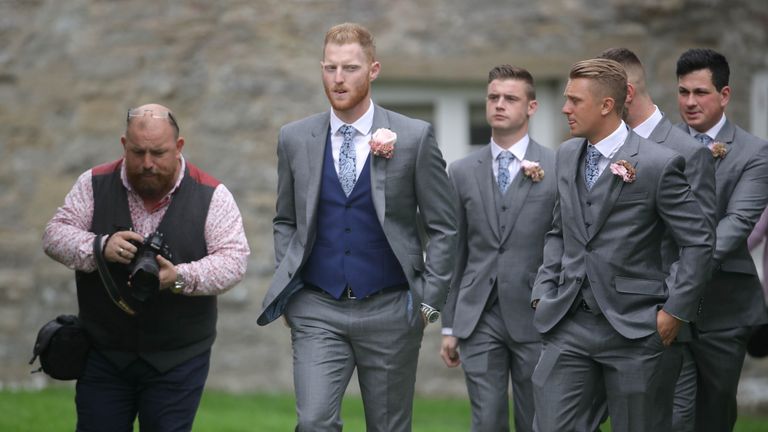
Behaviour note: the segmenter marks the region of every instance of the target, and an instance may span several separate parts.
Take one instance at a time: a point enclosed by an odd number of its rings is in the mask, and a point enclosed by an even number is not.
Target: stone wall
[[[271,228],[276,184],[275,145],[279,125],[327,108],[318,73],[322,36],[329,26],[341,21],[360,21],[375,33],[383,66],[382,79],[397,82],[430,82],[483,83],[489,67],[505,61],[528,67],[537,77],[564,77],[571,63],[619,44],[635,49],[647,65],[652,92],[665,112],[676,113],[674,63],[681,51],[692,46],[709,46],[724,52],[732,63],[734,93],[728,116],[748,127],[749,81],[755,71],[768,69],[768,2],[741,0],[560,0],[542,2],[490,0],[471,2],[460,0],[388,1],[358,0],[167,1],[0,0],[0,365],[0,388],[44,386],[48,381],[40,375],[30,376],[27,362],[38,327],[58,313],[76,312],[73,272],[43,255],[40,244],[41,231],[79,174],[93,165],[121,156],[119,141],[127,108],[153,101],[173,107],[187,141],[185,155],[228,185],[240,205],[252,251],[246,280],[220,299],[219,334],[209,381],[210,387],[241,391],[291,391],[289,331],[278,322],[261,329],[254,321],[273,268]],[[425,335],[417,390],[429,394],[464,394],[461,372],[444,368],[437,355],[439,333],[433,327]]]

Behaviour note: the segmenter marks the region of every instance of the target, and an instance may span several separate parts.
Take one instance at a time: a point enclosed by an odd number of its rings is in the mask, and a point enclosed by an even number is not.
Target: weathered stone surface
[[[653,95],[663,110],[676,117],[674,61],[685,48],[706,45],[726,53],[732,65],[733,96],[728,116],[748,128],[749,84],[754,72],[768,69],[766,24],[768,20],[768,2],[743,0],[564,0],[543,2],[488,0],[481,2],[423,0],[418,2],[339,1],[335,0],[191,1],[186,2],[53,0],[0,0],[0,305],[0,387],[41,386],[45,379],[28,375],[26,363],[38,327],[57,314],[76,312],[73,273],[46,257],[39,246],[42,229],[79,174],[93,165],[121,157],[120,137],[127,108],[154,100],[174,108],[187,141],[184,151],[188,158],[226,183],[240,205],[252,251],[246,281],[221,298],[219,330],[209,382],[210,386],[240,391],[291,391],[290,332],[279,323],[260,328],[254,321],[273,268],[271,221],[276,187],[275,144],[280,125],[327,108],[318,73],[323,31],[340,20],[360,21],[375,31],[384,80],[410,82],[483,83],[489,66],[507,61],[530,68],[538,79],[563,78],[571,64],[611,46],[624,45],[638,52],[646,65]],[[439,334],[434,327],[424,337],[417,389],[426,394],[465,394],[461,371],[446,369],[437,357]],[[765,375],[766,362],[749,361],[744,376]]]

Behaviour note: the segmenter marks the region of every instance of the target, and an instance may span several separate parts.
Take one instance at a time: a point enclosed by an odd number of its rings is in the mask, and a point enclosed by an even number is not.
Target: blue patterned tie
[[[700,133],[695,135],[695,138],[701,143],[706,146],[713,142],[713,139],[708,135],[704,133]]]
[[[500,192],[503,194],[505,193],[511,181],[509,170],[509,166],[514,156],[513,156],[511,152],[505,150],[500,153],[497,157],[498,161],[498,169],[497,180]]]
[[[339,171],[338,176],[345,194],[349,196],[354,188],[356,180],[356,154],[353,142],[353,138],[355,134],[355,129],[349,125],[342,125],[339,130],[343,137],[343,142],[340,149],[339,162]]]
[[[599,176],[599,170],[598,163],[602,154],[599,151],[596,147],[592,145],[587,145],[587,154],[585,160],[585,181],[587,190],[591,190],[591,189]]]

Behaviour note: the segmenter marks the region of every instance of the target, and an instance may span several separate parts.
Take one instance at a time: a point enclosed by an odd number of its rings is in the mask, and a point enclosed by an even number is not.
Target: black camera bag
[[[36,358],[39,357],[41,367],[32,373],[43,371],[52,378],[60,380],[72,380],[77,379],[83,374],[90,346],[90,342],[84,329],[80,323],[78,317],[73,315],[60,315],[55,319],[50,321],[43,326],[38,333],[33,350],[33,357],[28,364],[33,364]]]

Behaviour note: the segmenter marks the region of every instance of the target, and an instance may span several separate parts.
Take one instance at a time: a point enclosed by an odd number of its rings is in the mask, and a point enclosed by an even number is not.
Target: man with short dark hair
[[[726,118],[725,111],[731,96],[729,63],[722,54],[710,49],[690,49],[682,54],[677,61],[678,93],[678,107],[684,123],[679,126],[712,152],[716,167],[716,245],[713,256],[714,262],[712,277],[702,293],[703,301],[700,316],[695,320],[699,335],[690,344],[692,354],[697,374],[696,431],[732,431],[737,417],[736,393],[746,351],[746,344],[755,326],[768,322],[760,283],[756,268],[747,246],[747,239],[768,202],[768,143],[748,133]]]
[[[129,111],[125,134],[120,138],[125,154],[119,160],[98,166],[83,173],[45,229],[42,246],[48,255],[76,271],[79,317],[92,343],[86,366],[76,386],[77,431],[132,430],[137,413],[141,430],[164,431],[190,431],[209,370],[211,347],[215,339],[217,314],[216,296],[228,290],[243,278],[249,251],[239,211],[231,194],[224,185],[185,159],[181,152],[185,142],[179,135],[178,123],[169,109],[158,104],[148,104]],[[145,259],[156,260],[158,269],[145,277],[131,279],[129,267],[137,258],[143,241],[157,231],[170,254],[165,258],[150,248]],[[108,291],[107,277],[114,282],[114,291]]]
[[[714,240],[709,225],[684,176],[684,158],[672,150],[639,137],[621,120],[627,93],[627,78],[623,66],[610,59],[589,59],[574,64],[569,75],[563,110],[574,138],[562,144],[557,152],[558,202],[554,212],[553,228],[546,236],[543,261],[533,288],[534,325],[543,335],[541,356],[532,377],[536,407],[536,426],[540,432],[577,430],[577,425],[593,401],[596,383],[604,383],[613,431],[649,431],[654,406],[652,384],[664,349],[676,338],[681,321],[695,317],[706,266],[710,259]],[[663,236],[668,229],[681,249],[674,274],[666,272],[660,258]]]
[[[441,356],[448,367],[462,364],[472,408],[472,431],[510,431],[508,389],[511,376],[514,399],[515,431],[533,431],[534,408],[531,375],[540,355],[540,336],[533,326],[533,311],[529,306],[530,291],[535,273],[542,261],[544,237],[551,228],[551,217],[556,198],[555,154],[551,149],[541,146],[528,136],[529,119],[537,109],[533,78],[527,70],[509,65],[500,65],[490,70],[486,98],[486,118],[493,131],[489,145],[452,164],[448,172],[458,195],[459,248],[456,271],[443,315],[443,337]]]

